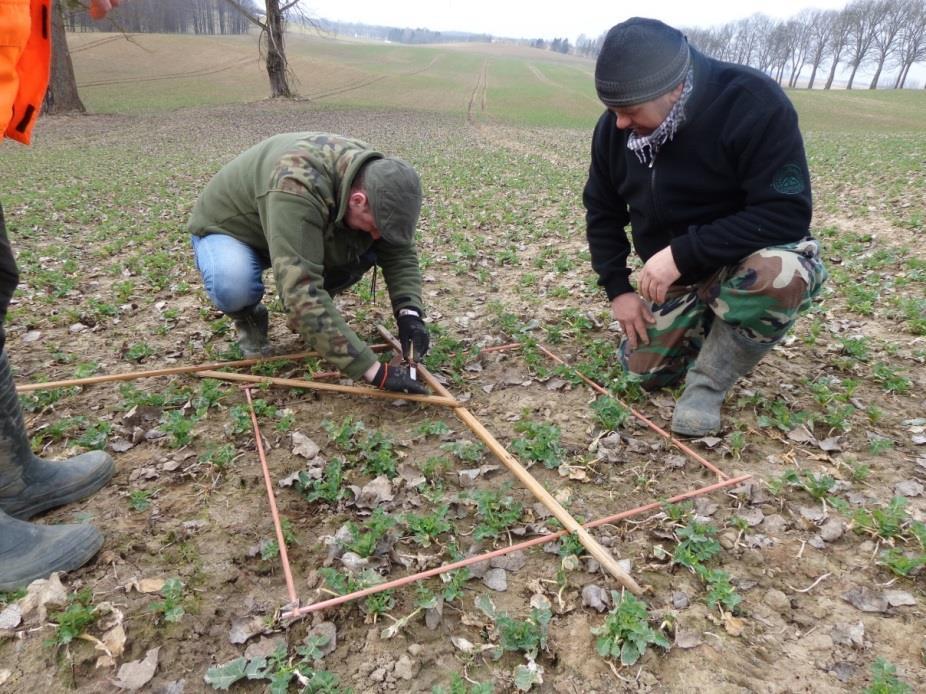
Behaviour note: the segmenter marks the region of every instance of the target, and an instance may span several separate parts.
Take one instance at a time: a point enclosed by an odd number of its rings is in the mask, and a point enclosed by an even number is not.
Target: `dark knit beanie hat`
[[[687,39],[681,32],[657,20],[642,18],[632,18],[611,28],[604,41],[596,63],[595,77],[597,93],[601,101],[609,107],[622,107],[635,105],[659,97],[675,88],[685,79],[690,62],[690,54]]]
[[[420,211],[422,198],[419,176],[413,167],[403,160],[391,157],[372,160],[365,168],[363,183],[377,228],[385,241],[400,245],[406,245],[412,242]]]

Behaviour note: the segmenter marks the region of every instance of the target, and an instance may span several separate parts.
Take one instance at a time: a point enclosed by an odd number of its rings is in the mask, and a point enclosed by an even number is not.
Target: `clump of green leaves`
[[[485,454],[485,449],[484,445],[478,442],[471,442],[462,440],[443,444],[441,449],[446,451],[453,455],[462,462],[474,464],[479,463],[483,458]]]
[[[352,537],[351,541],[344,546],[349,550],[364,558],[372,556],[382,540],[386,538],[390,530],[396,526],[397,520],[385,512],[381,508],[377,508],[361,527],[352,522],[347,525]]]
[[[890,540],[901,535],[904,528],[908,523],[909,519],[906,510],[907,501],[905,497],[895,496],[886,507],[870,510],[864,507],[856,510],[852,517],[852,524],[856,532],[870,534],[885,540]]]
[[[523,435],[519,438],[513,440],[511,444],[512,451],[521,458],[533,462],[539,462],[549,469],[555,469],[560,466],[563,453],[560,441],[560,429],[556,426],[524,419],[515,424],[515,430]]]
[[[489,596],[483,595],[476,599],[476,606],[494,622],[494,632],[498,639],[498,647],[500,651],[519,652],[525,656],[527,662],[515,668],[514,675],[514,685],[520,691],[528,691],[536,684],[542,683],[542,669],[535,662],[540,653],[547,650],[548,629],[552,616],[550,609],[534,607],[527,619],[519,620],[497,611]]]
[[[613,659],[624,665],[633,665],[644,655],[650,645],[658,646],[666,650],[671,646],[664,633],[650,625],[647,605],[632,594],[612,591],[612,599],[614,606],[607,616],[604,623],[599,627],[592,628],[591,633],[597,637],[595,644],[597,652],[603,657]]]
[[[618,431],[627,421],[631,415],[630,409],[624,406],[621,402],[610,396],[602,396],[596,400],[592,405],[592,409],[595,414],[597,422],[602,429],[608,431]]]
[[[65,645],[82,634],[92,625],[96,622],[100,615],[97,609],[92,603],[92,591],[87,587],[70,595],[65,610],[50,613],[49,620],[56,624],[55,632],[49,643],[58,646]]]
[[[197,417],[195,415],[188,417],[185,416],[182,410],[175,410],[167,413],[161,423],[161,429],[170,436],[169,442],[170,448],[180,448],[191,443],[191,437],[192,431],[197,421]]]
[[[459,673],[452,673],[449,689],[438,685],[433,687],[432,694],[493,694],[494,689],[490,683],[475,683],[471,684],[464,679]]]
[[[496,539],[520,520],[523,510],[522,504],[518,502],[505,490],[487,489],[473,492],[471,496],[477,505],[477,516],[479,520],[474,530],[474,538],[479,539]]]
[[[382,583],[382,577],[371,569],[365,569],[356,576],[341,573],[330,567],[322,567],[318,572],[328,587],[339,595],[344,595]],[[364,603],[364,612],[374,617],[384,614],[395,607],[395,599],[393,591],[387,590],[367,596]]]
[[[161,615],[166,622],[179,622],[185,612],[182,603],[184,584],[179,578],[169,578],[161,589],[160,594],[163,599],[152,603],[151,610]]]
[[[330,504],[335,503],[343,497],[346,491],[342,488],[343,480],[343,464],[341,459],[336,458],[331,460],[325,465],[321,477],[317,479],[312,479],[306,471],[300,471],[296,483],[297,490],[309,501],[323,501]]]
[[[226,469],[234,459],[237,451],[232,443],[226,443],[221,445],[213,445],[204,453],[199,458],[199,462],[212,466],[216,471],[222,471]]]
[[[230,686],[242,679],[253,680],[269,680],[269,691],[275,694],[284,694],[290,689],[290,685],[294,679],[298,680],[303,694],[334,694],[345,691],[340,686],[337,676],[329,672],[315,668],[315,662],[319,659],[321,652],[318,646],[323,646],[328,641],[323,637],[317,637],[321,640],[314,640],[296,648],[296,656],[290,656],[285,646],[281,645],[269,656],[260,656],[250,659],[240,657],[222,665],[209,668],[204,678],[206,683],[218,690],[228,690]]]
[[[817,474],[807,470],[800,471],[792,468],[784,471],[780,477],[774,478],[768,482],[769,489],[775,496],[780,495],[785,487],[801,489],[817,500],[822,501],[827,499],[829,494],[836,485],[836,479],[827,474]]]
[[[742,600],[731,585],[729,575],[724,571],[707,567],[706,563],[719,553],[721,547],[716,538],[716,529],[712,524],[691,520],[686,525],[675,532],[680,541],[673,553],[673,562],[689,568],[705,583],[707,590],[706,602],[710,608],[720,607],[729,611],[735,611]]]
[[[407,527],[412,534],[415,541],[423,547],[429,547],[443,533],[448,532],[453,528],[447,518],[449,508],[448,504],[443,504],[434,511],[428,514],[415,514],[409,513],[405,515],[404,520]]]
[[[878,657],[873,664],[871,668],[872,680],[871,684],[863,690],[865,694],[909,694],[912,690],[910,686],[898,678],[896,668],[896,666],[883,658]]]

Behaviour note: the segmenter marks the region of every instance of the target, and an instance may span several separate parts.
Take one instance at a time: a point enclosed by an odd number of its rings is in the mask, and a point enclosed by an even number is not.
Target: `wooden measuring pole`
[[[506,450],[469,410],[459,404],[452,409],[456,415],[527,488],[557,519],[568,532],[574,533],[586,550],[623,586],[636,595],[642,594],[642,589],[630,575],[621,568],[611,554],[596,541],[594,537],[573,518],[568,512],[529,472],[517,459]],[[433,391],[445,397],[453,399],[451,394],[419,362],[418,372]],[[377,326],[380,333],[393,347],[397,354],[401,354],[401,347],[395,338],[382,326]]]
[[[374,398],[411,401],[452,408],[458,407],[460,403],[451,396],[442,396],[409,394],[380,390],[369,387],[352,386],[297,379],[280,378],[227,372],[207,371],[200,371],[195,375],[204,378],[260,384],[264,383],[289,387],[357,395]]]
[[[17,393],[21,393],[58,388],[89,385],[107,382],[126,381],[154,377],[198,372],[223,368],[251,366],[260,363],[285,360],[292,361],[304,358],[321,356],[316,352],[309,351],[282,355],[186,366],[168,367],[158,369],[128,372],[121,374],[112,374],[65,380],[25,384],[16,386]],[[381,352],[388,348],[386,345],[374,345],[370,348],[375,352]]]

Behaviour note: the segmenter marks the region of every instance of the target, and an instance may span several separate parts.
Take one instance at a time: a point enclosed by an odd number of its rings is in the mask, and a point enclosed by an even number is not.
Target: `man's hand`
[[[399,311],[396,318],[399,334],[399,339],[402,349],[404,359],[409,360],[411,346],[414,345],[413,356],[414,361],[419,361],[424,357],[429,348],[429,332],[418,311],[414,309],[407,308]]]
[[[631,350],[636,349],[639,344],[649,344],[647,325],[653,325],[656,321],[649,309],[639,295],[634,292],[627,292],[614,298],[611,303],[611,309],[612,317],[619,322],[626,337]]]
[[[89,12],[91,17],[96,20],[102,19],[115,7],[119,5],[121,0],[90,0]]]
[[[429,394],[427,388],[421,383],[410,378],[408,367],[404,365],[391,365],[382,363],[372,380],[372,384],[378,388],[389,391],[425,395]]]
[[[665,302],[668,290],[675,281],[681,276],[673,257],[671,247],[668,246],[649,258],[642,270],[639,281],[639,294],[645,299],[654,303],[661,304]]]

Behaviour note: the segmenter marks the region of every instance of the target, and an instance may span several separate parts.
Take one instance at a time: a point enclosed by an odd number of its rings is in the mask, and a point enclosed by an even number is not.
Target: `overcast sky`
[[[698,2],[694,0],[664,0],[648,10],[639,5],[631,11],[606,0],[396,0],[303,0],[303,6],[312,16],[333,20],[400,27],[425,28],[437,31],[460,31],[491,34],[500,37],[523,38],[568,38],[572,43],[581,34],[594,38],[607,31],[611,26],[634,15],[657,18],[671,25],[704,28],[762,13],[774,18],[787,19],[806,8],[841,9],[848,4],[848,0],[715,0],[711,2]]]

